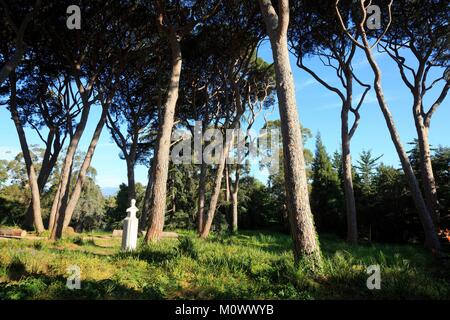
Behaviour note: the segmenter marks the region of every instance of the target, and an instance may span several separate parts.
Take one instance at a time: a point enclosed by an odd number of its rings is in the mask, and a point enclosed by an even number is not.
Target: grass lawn
[[[294,268],[289,236],[276,233],[262,232],[243,232],[233,236],[214,236],[205,241],[198,239],[194,233],[180,231],[181,240],[167,239],[158,244],[148,246],[140,244],[139,250],[133,253],[120,253],[120,239],[111,237],[107,234],[96,233],[73,236],[56,242],[45,240],[0,240],[0,299],[422,299],[450,299],[450,275],[449,270],[438,266],[428,252],[418,246],[396,245],[369,245],[349,246],[342,240],[326,235],[320,237],[324,258],[324,268],[313,275],[304,268]],[[381,266],[381,290],[369,290],[366,286],[367,275],[366,268],[374,263]],[[81,290],[66,289],[67,268],[75,264],[81,268]]]

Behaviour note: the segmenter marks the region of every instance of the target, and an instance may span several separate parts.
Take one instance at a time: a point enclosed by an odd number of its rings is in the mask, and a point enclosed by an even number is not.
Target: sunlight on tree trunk
[[[270,0],[259,0],[260,5],[267,31],[270,39],[275,66],[276,74],[277,92],[281,122],[281,131],[282,135],[287,205],[292,236],[294,244],[294,255],[296,262],[306,258],[314,265],[321,265],[321,255],[309,201],[309,197],[307,184],[302,140],[295,97],[295,90],[293,77],[289,59],[289,53],[287,45],[287,32],[289,20],[289,4],[287,0],[279,0],[278,16]]]
[[[37,232],[40,233],[45,230],[42,220],[41,210],[40,193],[36,173],[28,145],[26,137],[17,109],[17,105],[16,76],[14,71],[9,76],[11,87],[11,94],[9,108],[13,122],[14,122],[19,139],[21,148],[25,162],[31,191],[33,218],[34,225]]]
[[[166,100],[162,122],[158,135],[156,152],[153,160],[155,168],[153,179],[153,186],[151,190],[149,220],[149,224],[145,238],[147,242],[160,240],[159,239],[164,227],[164,218],[166,207],[167,182],[170,153],[171,137],[174,120],[176,104],[178,99],[179,85],[182,63],[182,58],[179,40],[175,30],[172,29],[169,35],[170,45],[172,52],[172,68],[167,100]]]

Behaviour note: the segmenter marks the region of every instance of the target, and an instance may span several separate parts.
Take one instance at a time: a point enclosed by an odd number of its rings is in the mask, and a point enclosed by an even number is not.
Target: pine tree
[[[377,194],[377,187],[374,180],[377,174],[376,170],[378,165],[377,162],[382,156],[374,158],[370,150],[363,150],[357,163],[356,168],[355,188],[357,201],[358,220],[362,223],[360,224],[367,226],[367,230],[361,230],[367,234],[369,241],[372,239],[372,225],[375,218],[375,204],[373,200]]]
[[[338,173],[334,168],[331,160],[322,141],[320,134],[318,134],[316,140],[316,148],[314,160],[312,166],[312,181],[311,202],[316,223],[319,231],[342,233],[345,228],[345,220],[343,206],[343,196]]]
[[[373,178],[375,170],[377,166],[378,161],[382,156],[374,158],[370,150],[363,150],[360,155],[360,159],[357,161],[358,165],[356,168],[358,172],[359,183],[361,190],[363,196],[368,198],[372,197],[374,192],[373,187]]]

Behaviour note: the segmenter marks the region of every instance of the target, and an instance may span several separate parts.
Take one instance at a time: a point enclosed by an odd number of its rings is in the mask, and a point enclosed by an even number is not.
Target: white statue
[[[128,216],[124,220],[123,224],[122,245],[122,250],[128,251],[132,251],[136,249],[137,245],[138,229],[138,220],[136,216],[138,209],[135,205],[137,200],[133,199],[131,202],[131,207],[126,210]]]

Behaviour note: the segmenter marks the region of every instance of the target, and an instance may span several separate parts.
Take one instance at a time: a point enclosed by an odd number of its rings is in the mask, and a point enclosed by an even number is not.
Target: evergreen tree
[[[333,154],[333,156],[331,160],[332,162],[333,169],[337,172],[341,187],[343,187],[343,178],[342,159],[342,154],[338,151],[336,150]]]
[[[273,203],[273,208],[277,208],[276,213],[280,220],[284,231],[289,232],[289,225],[287,208],[286,197],[284,173],[284,165],[283,152],[281,146],[281,135],[279,138],[279,144],[280,148],[278,149],[279,155],[278,154],[279,164],[278,171],[271,172],[269,170],[268,189],[271,195]],[[308,181],[310,181],[312,176],[311,167],[314,156],[311,150],[305,147],[303,150],[306,168],[306,173]],[[271,130],[281,130],[281,124],[280,120],[268,120],[262,128],[268,130],[268,136],[267,141],[272,141]],[[301,130],[303,143],[305,146],[307,142],[312,136],[311,129],[302,126]],[[272,146],[263,152],[269,157],[274,157],[272,148],[274,147]],[[260,169],[264,168],[269,169],[268,165],[262,162],[260,164]],[[310,193],[310,184],[308,184],[308,190]]]
[[[450,147],[443,147],[439,146],[436,150],[432,158],[433,166],[438,187],[437,193],[439,200],[441,215],[441,229],[450,229]]]
[[[357,161],[358,165],[356,167],[358,175],[359,186],[360,186],[363,196],[369,197],[373,196],[374,191],[372,182],[375,172],[377,166],[377,162],[382,156],[375,158],[372,155],[371,150],[363,150],[360,155],[360,159]]]
[[[401,170],[393,167],[380,164],[372,178],[372,186],[375,192],[370,202],[368,219],[366,221],[366,229],[368,232],[368,238],[370,241],[398,243],[408,241],[419,241],[423,236],[423,232],[414,207],[404,174]]]
[[[104,226],[105,201],[100,188],[95,182],[94,178],[87,177],[80,199],[76,206],[71,224],[77,232],[90,231],[96,229],[103,228]]]
[[[374,181],[378,161],[382,156],[374,158],[370,150],[363,150],[356,164],[355,194],[357,201],[358,221],[360,221],[361,227],[361,232],[365,234],[370,242],[371,238],[371,225],[373,221],[374,207],[375,205],[373,200],[376,195],[377,191]]]
[[[316,140],[316,148],[315,155],[312,166],[312,179],[311,202],[313,213],[315,217],[315,221],[319,231],[333,232],[341,234],[345,229],[345,221],[342,198],[343,199],[338,173],[334,168],[331,160],[322,141],[320,134],[318,134]]]

